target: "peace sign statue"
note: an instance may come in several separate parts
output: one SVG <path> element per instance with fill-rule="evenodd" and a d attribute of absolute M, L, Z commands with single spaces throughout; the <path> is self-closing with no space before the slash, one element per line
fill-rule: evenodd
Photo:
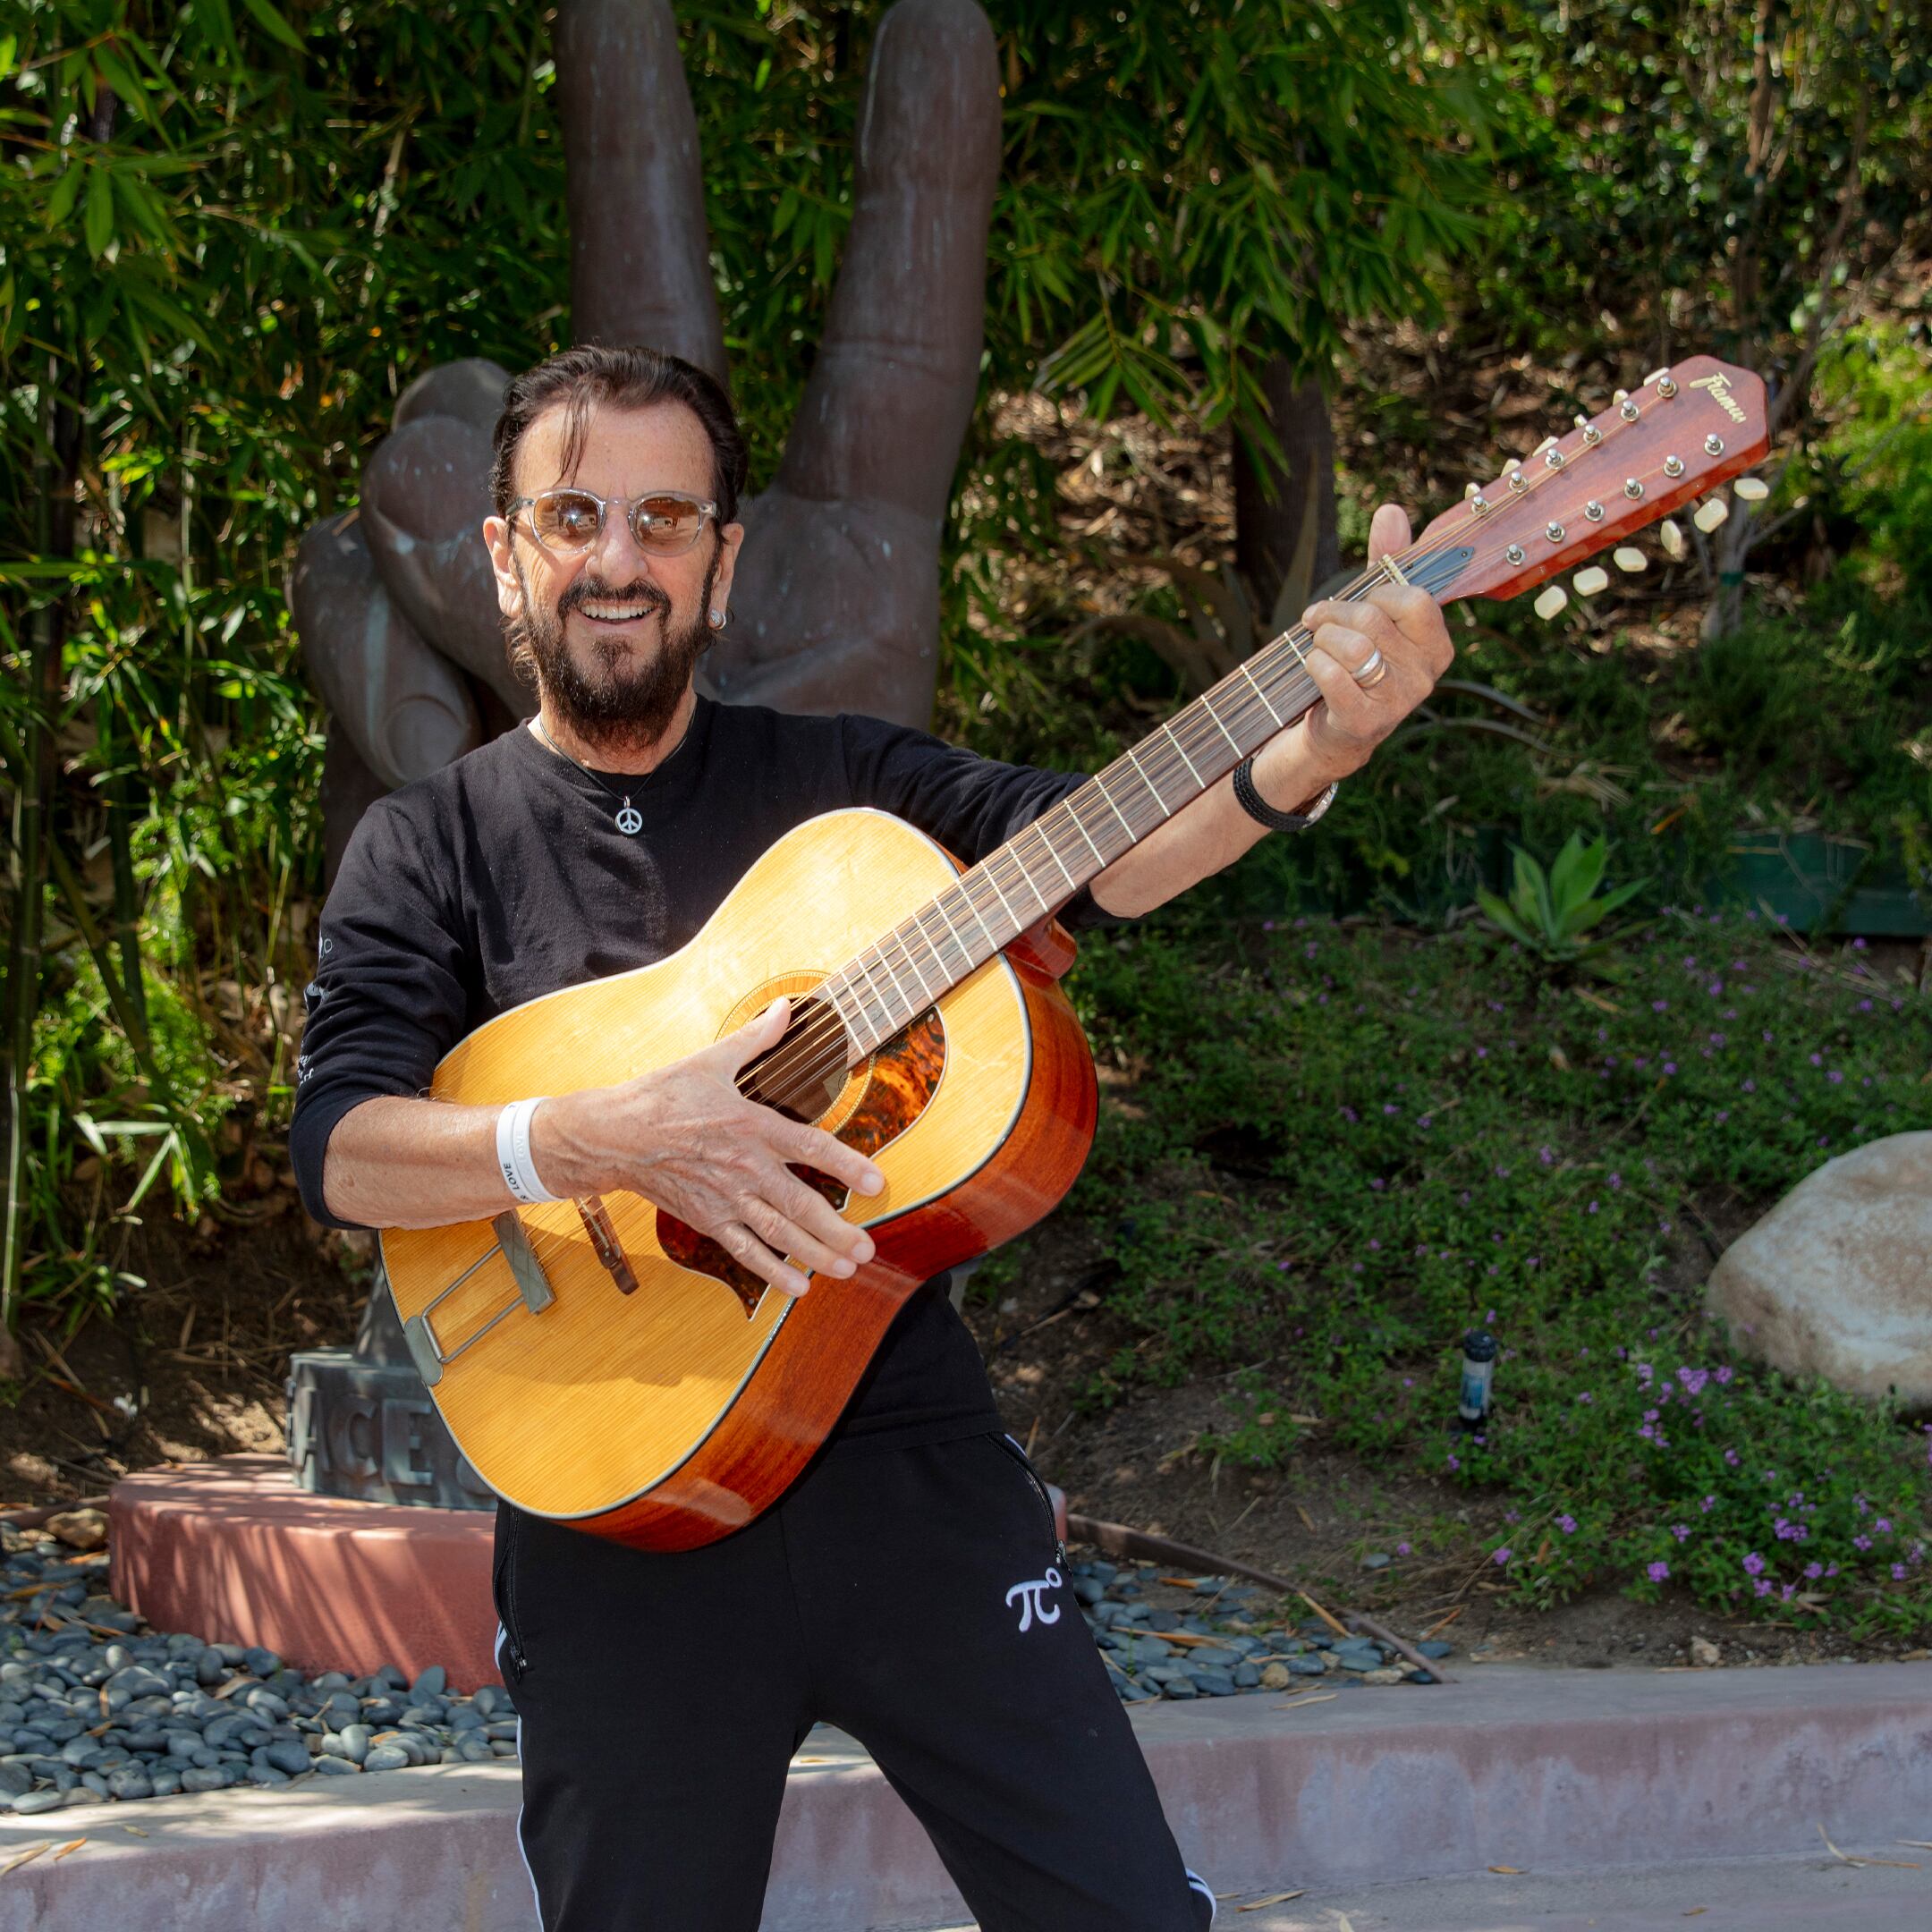
<path fill-rule="evenodd" d="M 699 685 L 716 698 L 813 713 L 852 708 L 923 726 L 929 719 L 936 672 L 939 543 L 950 484 L 974 402 L 980 352 L 987 235 L 1001 148 L 995 38 L 976 0 L 897 0 L 877 33 L 857 144 L 853 217 L 823 338 L 775 477 L 741 513 L 747 532 L 733 587 L 733 623 L 699 665 Z M 365 467 L 360 505 L 309 530 L 290 578 L 289 597 L 309 669 L 333 715 L 323 791 L 331 866 L 369 799 L 439 767 L 534 709 L 534 694 L 510 669 L 480 526 L 488 511 L 489 438 L 507 372 L 473 360 L 428 371 L 402 392 L 388 435 Z M 572 310 L 577 341 L 668 348 L 724 379 L 728 373 L 709 263 L 697 128 L 667 0 L 561 0 L 555 49 L 572 244 Z"/>

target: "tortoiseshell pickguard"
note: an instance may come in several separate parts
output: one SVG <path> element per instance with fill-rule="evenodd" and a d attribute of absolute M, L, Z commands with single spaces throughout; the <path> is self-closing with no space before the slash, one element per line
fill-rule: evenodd
<path fill-rule="evenodd" d="M 936 1009 L 929 1009 L 870 1058 L 866 1085 L 858 1106 L 836 1133 L 839 1140 L 869 1157 L 903 1133 L 923 1111 L 939 1083 L 945 1059 L 945 1030 Z M 718 1242 L 661 1209 L 657 1216 L 657 1238 L 665 1256 L 683 1267 L 716 1278 L 738 1296 L 750 1319 L 769 1284 L 731 1256 Z M 844 1184 L 808 1165 L 793 1165 L 790 1170 L 841 1212 L 849 1194 Z"/>

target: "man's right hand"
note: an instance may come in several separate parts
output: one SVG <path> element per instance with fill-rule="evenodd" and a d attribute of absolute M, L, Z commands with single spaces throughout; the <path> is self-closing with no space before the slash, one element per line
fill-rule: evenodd
<path fill-rule="evenodd" d="M 620 1085 L 556 1096 L 538 1106 L 531 1123 L 531 1159 L 547 1190 L 564 1196 L 631 1191 L 722 1245 L 734 1258 L 775 1289 L 795 1296 L 807 1292 L 806 1269 L 843 1278 L 873 1257 L 874 1245 L 867 1232 L 844 1221 L 823 1198 L 790 1171 L 792 1165 L 810 1166 L 862 1195 L 877 1194 L 886 1183 L 869 1160 L 820 1128 L 803 1124 L 744 1097 L 734 1079 L 746 1062 L 778 1043 L 789 1020 L 789 1004 L 780 999 L 748 1025 L 699 1053 Z"/>

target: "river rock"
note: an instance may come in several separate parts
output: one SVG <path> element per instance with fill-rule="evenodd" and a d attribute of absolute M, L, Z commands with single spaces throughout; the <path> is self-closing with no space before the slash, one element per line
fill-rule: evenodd
<path fill-rule="evenodd" d="M 108 1536 L 108 1520 L 104 1511 L 90 1507 L 64 1512 L 48 1519 L 44 1526 L 51 1534 L 71 1547 L 84 1552 L 98 1551 L 106 1547 Z"/>
<path fill-rule="evenodd" d="M 1706 1303 L 1740 1352 L 1793 1377 L 1818 1376 L 1853 1394 L 1879 1398 L 1894 1391 L 1907 1414 L 1932 1414 L 1932 1131 L 1915 1131 L 1875 1140 L 1818 1167 L 1725 1251 L 1709 1278 Z"/>

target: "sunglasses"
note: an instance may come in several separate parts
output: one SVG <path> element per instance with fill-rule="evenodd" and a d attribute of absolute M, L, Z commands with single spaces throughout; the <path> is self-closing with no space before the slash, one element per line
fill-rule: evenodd
<path fill-rule="evenodd" d="M 540 547 L 556 555 L 572 556 L 587 554 L 600 539 L 608 510 L 623 509 L 636 547 L 648 555 L 669 557 L 687 553 L 697 542 L 708 520 L 716 517 L 717 504 L 675 491 L 657 491 L 635 499 L 606 498 L 583 488 L 562 487 L 516 499 L 509 508 L 512 520 L 519 510 L 528 510 L 530 533 Z"/>

